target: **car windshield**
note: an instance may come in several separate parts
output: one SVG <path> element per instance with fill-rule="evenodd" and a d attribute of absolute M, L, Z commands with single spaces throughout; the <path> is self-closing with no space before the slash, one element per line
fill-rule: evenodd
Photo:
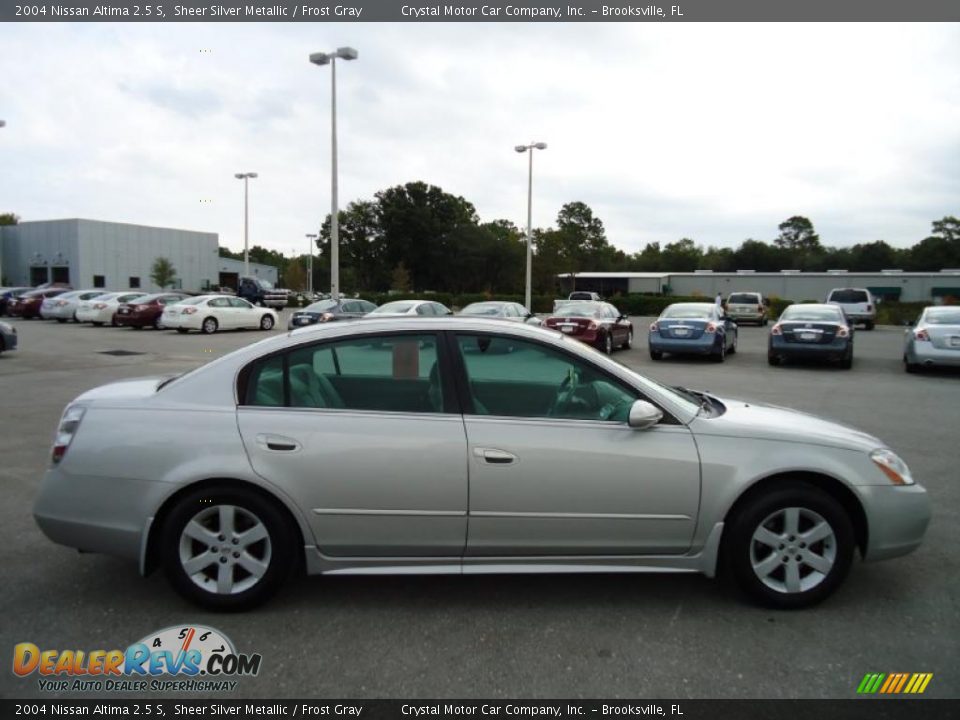
<path fill-rule="evenodd" d="M 924 319 L 926 323 L 937 325 L 960 325 L 960 308 L 945 308 L 941 309 L 931 309 L 927 311 Z"/>
<path fill-rule="evenodd" d="M 751 293 L 732 293 L 728 299 L 728 303 L 735 304 L 759 304 L 759 296 Z"/>
<path fill-rule="evenodd" d="M 414 307 L 415 303 L 408 301 L 395 301 L 384 304 L 372 311 L 371 314 L 394 313 L 406 313 Z"/>
<path fill-rule="evenodd" d="M 313 303 L 305 308 L 302 312 L 315 313 L 321 313 L 336 309 L 338 304 L 335 300 L 325 300 Z"/>
<path fill-rule="evenodd" d="M 846 290 L 837 290 L 832 292 L 830 298 L 830 302 L 847 303 L 864 303 L 869 302 L 869 298 L 867 292 L 862 290 L 844 289 Z"/>
<path fill-rule="evenodd" d="M 798 305 L 788 307 L 781 316 L 781 320 L 798 321 L 820 321 L 835 322 L 843 320 L 843 316 L 840 310 L 835 308 L 820 306 L 809 306 Z"/>
<path fill-rule="evenodd" d="M 670 306 L 664 310 L 660 317 L 664 319 L 702 319 L 707 320 L 713 318 L 714 309 L 714 305 L 700 304 L 678 304 Z"/>
<path fill-rule="evenodd" d="M 269 290 L 274 289 L 273 285 L 270 281 L 263 279 L 259 279 L 258 281 L 262 289 Z"/>
<path fill-rule="evenodd" d="M 473 303 L 464 308 L 460 313 L 464 315 L 485 316 L 496 316 L 502 314 L 502 305 L 498 303 Z"/>

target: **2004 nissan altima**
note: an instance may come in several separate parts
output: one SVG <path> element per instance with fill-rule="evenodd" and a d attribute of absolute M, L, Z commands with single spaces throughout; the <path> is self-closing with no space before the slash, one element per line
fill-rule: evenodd
<path fill-rule="evenodd" d="M 267 599 L 294 569 L 333 574 L 677 571 L 730 574 L 750 597 L 774 607 L 801 607 L 823 600 L 842 582 L 856 552 L 869 561 L 911 553 L 922 541 L 930 513 L 927 496 L 898 455 L 874 437 L 810 415 L 663 386 L 558 333 L 513 322 L 455 317 L 372 320 L 309 327 L 251 345 L 182 376 L 118 382 L 89 391 L 70 403 L 63 414 L 35 509 L 35 519 L 50 539 L 68 546 L 130 558 L 146 573 L 161 566 L 178 592 L 209 609 L 244 609 Z"/>

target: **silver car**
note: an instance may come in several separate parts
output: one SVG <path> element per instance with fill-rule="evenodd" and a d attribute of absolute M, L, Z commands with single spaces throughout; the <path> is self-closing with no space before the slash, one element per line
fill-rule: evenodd
<path fill-rule="evenodd" d="M 541 325 L 543 321 L 534 314 L 528 311 L 524 305 L 515 302 L 501 301 L 482 301 L 469 304 L 460 311 L 458 315 L 473 317 L 480 317 L 492 319 L 501 319 L 516 322 L 525 322 L 532 325 Z"/>
<path fill-rule="evenodd" d="M 245 347 L 182 376 L 129 380 L 102 386 L 77 397 L 64 411 L 33 514 L 49 539 L 81 550 L 114 554 L 138 563 L 142 574 L 161 567 L 180 594 L 210 609 L 244 609 L 266 600 L 296 568 L 315 574 L 641 572 L 729 573 L 749 597 L 782 609 L 823 601 L 842 582 L 857 552 L 869 562 L 908 554 L 920 545 L 931 513 L 927 495 L 895 452 L 875 437 L 810 415 L 658 384 L 561 333 L 519 323 L 458 317 L 412 318 L 313 325 Z"/>
<path fill-rule="evenodd" d="M 938 366 L 960 366 L 960 307 L 952 306 L 930 306 L 924 309 L 914 326 L 906 330 L 903 360 L 906 372 L 912 373 L 924 367 Z"/>

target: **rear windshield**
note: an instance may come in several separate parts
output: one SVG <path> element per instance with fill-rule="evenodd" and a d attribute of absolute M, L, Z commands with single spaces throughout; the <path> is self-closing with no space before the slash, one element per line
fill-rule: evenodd
<path fill-rule="evenodd" d="M 406 313 L 414 306 L 414 302 L 395 301 L 387 303 L 373 310 L 371 314 L 388 313 Z"/>
<path fill-rule="evenodd" d="M 843 290 L 837 290 L 832 292 L 830 298 L 831 302 L 846 303 L 865 303 L 869 302 L 869 297 L 867 292 L 863 290 L 845 289 Z"/>
<path fill-rule="evenodd" d="M 960 325 L 960 308 L 931 309 L 926 312 L 925 323 L 939 325 Z"/>
<path fill-rule="evenodd" d="M 460 313 L 464 315 L 485 316 L 496 316 L 501 314 L 502 305 L 496 303 L 474 303 L 464 308 Z"/>
<path fill-rule="evenodd" d="M 710 319 L 713 317 L 714 305 L 698 304 L 675 304 L 665 309 L 661 315 L 662 318 L 669 319 Z"/>
<path fill-rule="evenodd" d="M 569 299 L 572 300 L 592 300 L 594 295 L 590 292 L 575 292 L 570 294 Z"/>
<path fill-rule="evenodd" d="M 760 300 L 759 295 L 752 293 L 732 293 L 728 299 L 728 303 L 735 304 L 759 304 Z"/>
<path fill-rule="evenodd" d="M 786 308 L 781 316 L 781 320 L 800 321 L 822 321 L 835 322 L 843 319 L 843 315 L 840 309 L 821 306 L 809 306 L 797 305 Z"/>
<path fill-rule="evenodd" d="M 597 302 L 567 301 L 558 306 L 555 312 L 558 315 L 565 317 L 595 317 L 601 312 L 601 306 Z"/>
<path fill-rule="evenodd" d="M 304 312 L 317 313 L 326 312 L 330 310 L 336 309 L 338 302 L 333 300 L 324 300 L 311 304 L 304 309 Z"/>
<path fill-rule="evenodd" d="M 183 300 L 174 304 L 195 305 L 200 304 L 211 298 L 207 297 L 199 296 L 201 297 L 195 297 L 187 298 Z"/>
<path fill-rule="evenodd" d="M 148 294 L 150 295 L 145 295 L 136 299 L 136 304 L 148 304 L 165 295 L 163 294 Z"/>

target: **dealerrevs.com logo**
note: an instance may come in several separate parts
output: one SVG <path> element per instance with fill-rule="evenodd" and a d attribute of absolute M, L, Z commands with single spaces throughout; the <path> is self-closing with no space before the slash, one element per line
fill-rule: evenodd
<path fill-rule="evenodd" d="M 233 691 L 238 684 L 237 677 L 258 675 L 261 663 L 262 655 L 238 653 L 232 641 L 221 632 L 213 628 L 195 625 L 169 627 L 149 635 L 124 649 L 102 650 L 42 649 L 32 642 L 21 642 L 14 647 L 13 673 L 24 678 L 37 674 L 40 691 L 121 692 L 167 691 L 182 692 L 197 691 L 216 692 Z"/>

